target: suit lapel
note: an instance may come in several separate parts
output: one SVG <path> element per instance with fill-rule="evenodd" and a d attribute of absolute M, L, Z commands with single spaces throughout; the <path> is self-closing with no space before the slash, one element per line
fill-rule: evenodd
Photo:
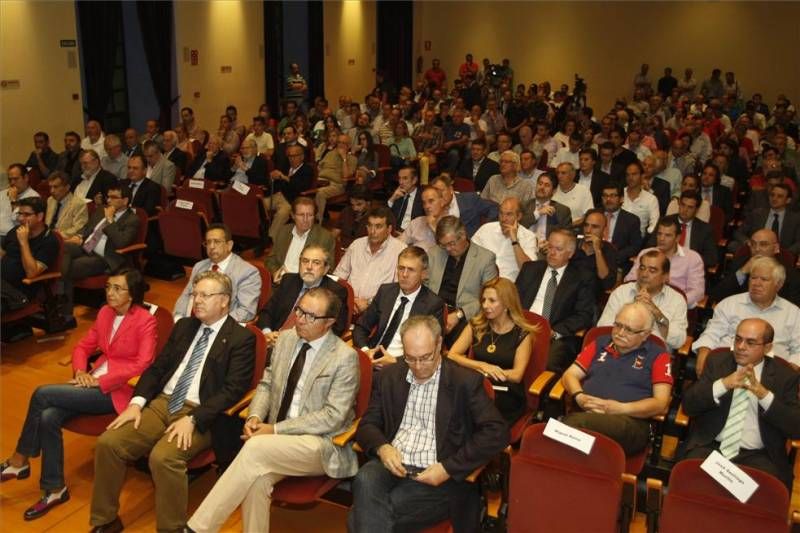
<path fill-rule="evenodd" d="M 307 371 L 302 392 L 299 403 L 299 408 L 302 408 L 307 400 L 314 382 L 331 361 L 333 359 L 332 354 L 335 344 L 335 337 L 333 333 L 329 331 L 326 336 L 326 338 L 318 352 L 313 359 L 310 366 Z"/>
<path fill-rule="evenodd" d="M 212 366 L 207 364 L 209 360 L 214 359 L 221 358 L 227 350 L 227 346 L 229 341 L 228 337 L 232 329 L 232 325 L 235 321 L 229 316 L 225 321 L 218 332 L 206 358 L 206 363 L 204 364 L 201 379 L 201 387 Z"/>
<path fill-rule="evenodd" d="M 459 300 L 461 297 L 465 282 L 471 278 L 473 270 L 475 266 L 475 262 L 473 259 L 477 254 L 477 247 L 472 243 L 466 253 L 465 262 L 462 270 L 457 289 L 456 299 Z"/>
<path fill-rule="evenodd" d="M 134 308 L 131 308 L 126 314 L 119 326 L 110 343 L 109 342 L 109 347 L 115 343 L 118 339 L 122 338 L 125 333 L 132 325 L 134 321 Z M 112 315 L 112 325 L 114 318 Z"/>
<path fill-rule="evenodd" d="M 381 314 L 380 320 L 377 331 L 382 336 L 385 329 L 389 321 L 393 306 L 400 292 L 399 284 L 393 282 L 391 289 L 384 294 L 385 302 L 379 302 L 379 304 L 385 305 L 388 312 L 385 314 Z"/>
<path fill-rule="evenodd" d="M 448 366 L 442 358 L 440 374 L 440 380 L 437 401 L 435 421 L 436 426 L 435 430 L 436 438 L 437 455 L 446 439 L 446 435 L 449 424 L 449 420 L 453 413 L 452 403 L 453 403 L 452 385 L 449 378 Z"/>

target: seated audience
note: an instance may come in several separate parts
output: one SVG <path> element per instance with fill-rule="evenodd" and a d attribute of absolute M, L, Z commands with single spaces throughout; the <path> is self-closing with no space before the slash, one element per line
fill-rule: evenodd
<path fill-rule="evenodd" d="M 328 184 L 317 189 L 315 197 L 317 208 L 317 218 L 321 224 L 328 199 L 341 194 L 345 192 L 345 178 L 353 178 L 357 167 L 357 159 L 350 151 L 350 137 L 343 134 L 339 136 L 336 150 L 328 153 L 318 164 L 318 177 L 323 180 L 327 180 Z"/>
<path fill-rule="evenodd" d="M 388 199 L 387 203 L 391 210 L 397 223 L 397 231 L 402 231 L 406 230 L 413 219 L 421 216 L 424 214 L 421 190 L 418 183 L 418 176 L 415 167 L 405 166 L 398 171 L 398 179 L 399 185 Z"/>
<path fill-rule="evenodd" d="M 506 446 L 508 441 L 507 426 L 483 389 L 483 376 L 441 357 L 442 333 L 438 322 L 431 316 L 410 317 L 401 327 L 404 361 L 389 367 L 377 374 L 369 407 L 359 424 L 355 439 L 371 460 L 360 468 L 353 484 L 353 504 L 348 519 L 348 530 L 359 533 L 402 530 L 419 530 L 450 518 L 456 531 L 475 531 L 479 529 L 480 515 L 479 487 L 465 479 L 474 469 L 490 460 Z"/>
<path fill-rule="evenodd" d="M 62 171 L 53 171 L 48 178 L 50 195 L 47 201 L 47 212 L 45 222 L 50 229 L 59 232 L 64 239 L 69 239 L 79 234 L 88 221 L 88 212 L 86 204 L 83 200 L 74 196 L 69 190 L 69 178 Z"/>
<path fill-rule="evenodd" d="M 695 251 L 700 255 L 706 268 L 716 266 L 719 262 L 719 251 L 710 225 L 696 217 L 697 209 L 701 199 L 698 194 L 694 192 L 681 193 L 678 215 L 669 217 L 675 219 L 679 226 L 679 237 L 678 244 Z M 650 242 L 655 240 L 651 237 Z"/>
<path fill-rule="evenodd" d="M 578 244 L 575 254 L 571 260 L 593 274 L 596 280 L 596 290 L 598 298 L 604 292 L 613 288 L 617 281 L 617 272 L 618 256 L 615 246 L 603 239 L 606 229 L 607 220 L 602 209 L 589 209 L 584 217 L 582 238 L 578 234 Z"/>
<path fill-rule="evenodd" d="M 402 241 L 392 236 L 394 221 L 391 211 L 386 206 L 380 206 L 369 211 L 367 215 L 367 236 L 356 239 L 348 248 L 334 271 L 334 275 L 348 281 L 353 288 L 355 295 L 355 310 L 357 314 L 364 312 L 376 294 L 380 286 L 385 283 L 390 283 L 396 280 L 396 271 L 397 257 L 406 247 Z"/>
<path fill-rule="evenodd" d="M 367 215 L 370 209 L 372 201 L 372 194 L 366 186 L 362 185 L 354 185 L 349 192 L 349 204 L 343 208 L 333 225 L 331 231 L 337 241 L 337 245 L 342 249 L 346 249 L 356 239 L 367 235 Z"/>
<path fill-rule="evenodd" d="M 515 281 L 522 265 L 526 262 L 536 260 L 538 255 L 537 237 L 535 233 L 521 225 L 522 213 L 520 201 L 517 197 L 511 196 L 502 201 L 499 208 L 499 221 L 484 223 L 472 237 L 472 242 L 494 253 L 499 275 L 511 281 Z"/>
<path fill-rule="evenodd" d="M 309 165 L 305 163 L 305 149 L 299 143 L 286 148 L 286 155 L 288 162 L 288 168 L 284 171 L 277 168 L 270 173 L 270 183 L 274 194 L 266 196 L 263 201 L 267 213 L 273 212 L 269 231 L 269 235 L 274 241 L 278 232 L 290 219 L 292 203 L 299 197 L 301 193 L 311 188 L 314 178 L 314 169 Z"/>
<path fill-rule="evenodd" d="M 472 141 L 470 145 L 470 158 L 466 158 L 462 161 L 457 173 L 457 176 L 468 179 L 474 182 L 476 191 L 483 191 L 490 177 L 500 173 L 500 167 L 497 162 L 487 157 L 487 147 L 486 140 L 478 138 Z"/>
<path fill-rule="evenodd" d="M 162 198 L 162 187 L 146 177 L 146 167 L 144 157 L 135 153 L 128 159 L 127 168 L 127 179 L 119 181 L 120 186 L 129 188 L 131 195 L 131 207 L 138 207 L 143 209 L 147 212 L 148 216 L 153 216 L 157 214 Z"/>
<path fill-rule="evenodd" d="M 191 295 L 195 278 L 204 272 L 211 271 L 224 273 L 230 280 L 232 287 L 232 293 L 228 307 L 230 316 L 240 323 L 250 322 L 256 316 L 258 302 L 262 286 L 262 282 L 258 269 L 233 252 L 234 245 L 230 231 L 224 224 L 212 223 L 206 231 L 203 246 L 206 251 L 207 257 L 194 265 L 187 284 L 184 288 L 174 306 L 173 315 L 175 322 L 187 316 L 191 316 L 191 312 L 194 307 L 194 302 Z"/>
<path fill-rule="evenodd" d="M 664 181 L 669 184 L 670 190 L 669 195 L 672 197 L 678 196 L 681 188 L 682 176 L 681 171 L 674 167 L 667 167 L 667 153 L 662 150 L 657 150 L 653 152 L 653 161 L 654 167 L 653 172 L 653 176 Z"/>
<path fill-rule="evenodd" d="M 187 169 L 189 161 L 190 154 L 179 146 L 180 142 L 179 134 L 172 130 L 166 130 L 163 135 L 163 154 L 166 159 L 174 164 L 176 171 L 176 179 L 183 176 Z"/>
<path fill-rule="evenodd" d="M 696 212 L 696 218 L 708 223 L 710 220 L 710 204 L 701 198 L 699 194 L 700 186 L 700 182 L 698 177 L 693 175 L 688 175 L 683 177 L 680 187 L 680 193 L 672 198 L 665 213 L 667 215 L 673 215 L 678 214 L 680 207 L 680 197 L 683 192 L 692 192 L 697 194 L 700 199 L 700 203 Z"/>
<path fill-rule="evenodd" d="M 521 150 L 519 155 L 520 161 L 519 176 L 524 179 L 530 180 L 535 183 L 536 183 L 539 176 L 547 171 L 538 168 L 538 162 L 534 153 L 530 150 Z"/>
<path fill-rule="evenodd" d="M 412 138 L 414 141 L 417 152 L 425 155 L 435 161 L 434 153 L 442 147 L 443 141 L 443 133 L 442 128 L 435 123 L 436 113 L 433 109 L 426 109 L 423 114 L 423 120 L 415 128 L 412 134 Z"/>
<path fill-rule="evenodd" d="M 267 185 L 267 168 L 266 161 L 262 158 L 258 156 L 257 145 L 255 141 L 251 139 L 245 139 L 241 144 L 239 153 L 233 154 L 231 170 L 232 174 L 231 181 L 239 181 L 246 184 L 257 185 L 262 186 Z"/>
<path fill-rule="evenodd" d="M 462 366 L 475 370 L 489 379 L 496 388 L 495 393 L 495 405 L 508 424 L 514 424 L 525 411 L 527 406 L 527 397 L 523 378 L 532 353 L 534 338 L 539 329 L 526 321 L 516 288 L 512 282 L 504 278 L 495 278 L 484 285 L 481 295 L 481 311 L 471 319 L 447 354 L 447 358 Z"/>
<path fill-rule="evenodd" d="M 438 189 L 442 194 L 445 205 L 446 214 L 461 219 L 467 231 L 468 237 L 476 232 L 483 220 L 496 220 L 498 215 L 497 204 L 481 198 L 478 194 L 470 192 L 454 192 L 453 182 L 449 175 L 441 174 L 431 181 L 431 185 Z"/>
<path fill-rule="evenodd" d="M 252 128 L 252 132 L 248 134 L 245 140 L 252 140 L 256 142 L 257 149 L 257 153 L 268 158 L 272 157 L 274 150 L 274 143 L 272 135 L 266 130 L 267 125 L 264 117 L 257 116 L 253 118 Z"/>
<path fill-rule="evenodd" d="M 163 156 L 159 147 L 154 141 L 146 141 L 143 146 L 144 156 L 148 164 L 146 172 L 147 177 L 155 183 L 164 187 L 167 191 L 171 191 L 175 181 L 176 171 L 175 165 L 165 157 Z"/>
<path fill-rule="evenodd" d="M 652 333 L 662 339 L 672 351 L 682 346 L 686 339 L 688 323 L 686 298 L 668 284 L 671 266 L 669 258 L 659 249 L 650 249 L 640 256 L 636 281 L 622 284 L 612 291 L 597 323 L 598 326 L 612 326 L 618 313 L 624 305 L 633 302 L 638 302 L 648 309 L 653 318 Z"/>
<path fill-rule="evenodd" d="M 586 271 L 576 264 L 569 263 L 577 248 L 575 235 L 568 230 L 560 229 L 553 231 L 549 236 L 545 260 L 532 261 L 524 264 L 516 280 L 522 306 L 548 320 L 552 328 L 550 349 L 546 368 L 555 372 L 563 372 L 572 362 L 580 349 L 580 339 L 575 335 L 578 331 L 592 326 L 595 314 L 595 282 L 590 272 Z"/>
<path fill-rule="evenodd" d="M 734 234 L 734 242 L 731 247 L 733 251 L 746 242 L 757 230 L 762 228 L 771 229 L 779 238 L 781 248 L 796 255 L 800 253 L 800 214 L 788 209 L 791 199 L 791 190 L 784 184 L 776 184 L 769 191 L 769 208 L 756 209 L 747 213 L 744 221 Z"/>
<path fill-rule="evenodd" d="M 574 132 L 568 139 L 568 145 L 560 147 L 554 156 L 551 160 L 552 166 L 557 167 L 562 163 L 568 163 L 572 164 L 573 168 L 578 168 L 580 164 L 579 155 L 583 139 L 580 133 Z"/>
<path fill-rule="evenodd" d="M 22 199 L 29 198 L 36 198 L 40 197 L 39 193 L 30 186 L 30 177 L 26 168 L 21 163 L 14 163 L 8 167 L 7 176 L 9 184 L 8 188 L 0 192 L 0 235 L 4 236 L 10 232 L 18 223 L 17 216 L 18 204 Z"/>
<path fill-rule="evenodd" d="M 135 461 L 149 453 L 148 464 L 154 483 L 156 529 L 166 531 L 182 531 L 187 522 L 188 493 L 187 462 L 212 445 L 212 432 L 215 440 L 221 436 L 215 423 L 220 414 L 241 399 L 250 384 L 254 370 L 255 336 L 228 315 L 232 289 L 229 278 L 224 273 L 209 271 L 194 278 L 192 294 L 194 301 L 193 316 L 181 319 L 174 326 L 165 347 L 152 364 L 141 376 L 126 407 L 97 440 L 94 457 L 94 480 L 89 521 L 95 532 L 120 531 L 124 528 L 119 516 L 119 499 L 129 462 Z"/>
<path fill-rule="evenodd" d="M 140 143 L 144 146 L 148 142 L 154 142 L 161 152 L 163 148 L 163 135 L 159 131 L 159 126 L 158 121 L 154 119 L 146 120 L 145 130 L 140 139 Z"/>
<path fill-rule="evenodd" d="M 470 139 L 470 127 L 464 123 L 465 113 L 461 110 L 454 110 L 452 116 L 452 120 L 444 124 L 442 128 L 442 147 L 445 152 L 445 159 L 442 166 L 451 174 L 455 173 L 464 154 L 464 149 L 467 145 Z"/>
<path fill-rule="evenodd" d="M 71 191 L 75 196 L 88 202 L 93 201 L 99 206 L 105 204 L 109 188 L 118 182 L 117 176 L 101 168 L 100 159 L 98 153 L 90 149 L 82 152 L 79 159 L 82 171 L 80 176 L 73 179 L 71 186 Z"/>
<path fill-rule="evenodd" d="M 79 135 L 73 131 L 65 132 L 64 142 L 65 150 L 58 155 L 58 161 L 55 169 L 61 171 L 73 180 L 80 177 L 82 169 L 79 160 L 81 153 L 81 149 L 80 144 L 81 140 Z"/>
<path fill-rule="evenodd" d="M 46 132 L 38 131 L 33 135 L 34 144 L 34 148 L 24 166 L 31 169 L 37 169 L 42 178 L 48 178 L 50 173 L 57 170 L 59 157 L 50 146 L 49 136 Z"/>
<path fill-rule="evenodd" d="M 703 167 L 700 177 L 701 181 L 701 186 L 700 190 L 702 199 L 709 203 L 709 205 L 719 207 L 725 215 L 726 222 L 730 221 L 733 211 L 733 200 L 731 190 L 720 183 L 720 178 L 721 174 L 718 167 L 712 163 L 706 163 Z"/>
<path fill-rule="evenodd" d="M 88 151 L 92 150 L 97 154 L 98 160 L 106 155 L 104 145 L 105 136 L 103 132 L 102 127 L 98 121 L 94 120 L 89 120 L 86 124 L 85 129 L 86 135 L 81 142 L 81 149 L 84 151 Z"/>
<path fill-rule="evenodd" d="M 497 135 L 496 150 L 490 153 L 487 157 L 492 160 L 498 163 L 498 173 L 499 171 L 499 165 L 500 155 L 507 150 L 512 150 L 513 144 L 513 138 L 511 134 L 505 131 L 502 131 Z M 522 149 L 519 154 L 523 151 Z"/>
<path fill-rule="evenodd" d="M 123 153 L 122 147 L 122 143 L 118 136 L 110 134 L 106 136 L 104 143 L 106 154 L 101 160 L 101 167 L 115 176 L 118 180 L 125 179 L 127 173 L 127 166 L 128 156 Z"/>
<path fill-rule="evenodd" d="M 653 194 L 657 198 L 659 209 L 659 215 L 663 216 L 665 213 L 671 198 L 671 190 L 670 183 L 663 179 L 656 176 L 657 171 L 657 167 L 654 156 L 648 154 L 642 161 L 643 172 L 642 176 L 643 188 Z"/>
<path fill-rule="evenodd" d="M 421 194 L 424 215 L 414 218 L 405 230 L 397 237 L 410 246 L 418 246 L 424 249 L 426 252 L 437 245 L 435 234 L 438 222 L 445 214 L 444 200 L 440 191 L 431 185 L 423 187 Z"/>
<path fill-rule="evenodd" d="M 411 245 L 400 253 L 397 260 L 397 282 L 388 283 L 381 285 L 375 297 L 356 322 L 353 331 L 353 345 L 358 346 L 372 358 L 374 369 L 381 369 L 387 365 L 396 363 L 403 355 L 403 346 L 400 334 L 400 327 L 410 316 L 427 315 L 435 317 L 442 324 L 445 302 L 421 282 L 428 275 L 428 256 L 423 249 Z"/>
<path fill-rule="evenodd" d="M 643 240 L 649 234 L 653 233 L 660 216 L 659 204 L 657 198 L 650 192 L 644 188 L 643 176 L 644 172 L 642 165 L 637 159 L 626 167 L 625 174 L 625 180 L 627 185 L 624 191 L 624 197 L 622 205 L 622 209 L 635 215 L 639 218 L 640 228 L 640 236 Z"/>
<path fill-rule="evenodd" d="M 229 154 L 222 149 L 222 141 L 220 137 L 216 135 L 210 135 L 207 143 L 204 149 L 199 152 L 190 166 L 187 175 L 195 179 L 203 179 L 213 181 L 221 184 L 227 184 L 231 176 Z"/>
<path fill-rule="evenodd" d="M 705 369 L 699 380 L 685 391 L 682 403 L 684 411 L 692 418 L 687 437 L 684 458 L 704 459 L 715 450 L 735 463 L 763 470 L 781 480 L 788 488 L 792 487 L 792 467 L 786 452 L 786 440 L 800 438 L 800 405 L 798 401 L 798 382 L 800 374 L 768 356 L 772 347 L 774 331 L 767 319 L 751 318 L 738 322 L 732 347 L 707 359 Z M 745 410 L 743 417 L 735 416 L 741 410 Z"/>
<path fill-rule="evenodd" d="M 572 226 L 578 226 L 583 223 L 583 217 L 586 212 L 594 206 L 592 195 L 589 188 L 575 181 L 575 170 L 570 163 L 561 163 L 556 170 L 558 184 L 553 193 L 553 199 L 563 205 L 567 206 L 570 210 L 572 217 Z"/>
<path fill-rule="evenodd" d="M 142 146 L 139 140 L 138 132 L 133 128 L 129 128 L 124 131 L 123 138 L 124 145 L 123 148 L 123 153 L 128 157 L 129 157 L 135 154 L 142 155 Z"/>
<path fill-rule="evenodd" d="M 615 318 L 611 335 L 604 335 L 589 343 L 565 373 L 562 379 L 566 392 L 581 411 L 568 414 L 562 421 L 568 425 L 601 433 L 619 443 L 628 457 L 644 450 L 650 438 L 650 417 L 666 414 L 670 403 L 673 378 L 670 372 L 670 355 L 658 344 L 649 339 L 653 319 L 648 308 L 640 303 L 629 303 L 622 307 Z"/>
<path fill-rule="evenodd" d="M 600 170 L 597 162 L 598 156 L 596 150 L 589 148 L 585 148 L 580 150 L 578 158 L 578 165 L 573 167 L 578 169 L 576 179 L 577 183 L 589 189 L 594 204 L 597 208 L 602 206 L 602 192 L 611 179 L 610 175 Z"/>
<path fill-rule="evenodd" d="M 561 228 L 567 229 L 572 226 L 572 217 L 569 207 L 552 200 L 557 182 L 551 171 L 541 173 L 536 181 L 535 197 L 523 205 L 523 216 L 521 220 L 522 225 L 532 230 L 536 235 L 539 243 L 545 242 L 553 230 Z"/>
<path fill-rule="evenodd" d="M 290 146 L 301 146 L 304 150 L 304 156 L 310 157 L 311 154 L 305 154 L 306 144 L 299 138 L 298 133 L 294 125 L 289 124 L 282 130 L 282 134 L 283 141 L 278 144 L 273 154 L 274 165 L 276 169 L 285 174 L 288 173 L 291 163 L 288 157 L 287 151 Z"/>
<path fill-rule="evenodd" d="M 283 274 L 288 272 L 295 273 L 299 272 L 299 260 L 301 252 L 307 245 L 318 244 L 327 250 L 329 254 L 333 257 L 335 245 L 333 235 L 319 224 L 315 223 L 316 207 L 314 201 L 307 197 L 299 196 L 293 201 L 291 217 L 294 224 L 282 226 L 277 232 L 272 249 L 266 258 L 265 265 L 272 275 L 274 283 L 280 283 Z"/>
<path fill-rule="evenodd" d="M 31 475 L 30 457 L 42 456 L 42 470 L 40 478 L 41 498 L 24 512 L 24 520 L 38 519 L 56 506 L 68 501 L 70 497 L 64 478 L 64 449 L 61 428 L 65 422 L 79 415 L 101 415 L 124 411 L 134 391 L 127 383 L 129 379 L 142 373 L 152 363 L 157 340 L 156 319 L 142 306 L 146 285 L 141 274 L 134 269 L 123 269 L 111 274 L 106 285 L 106 304 L 99 311 L 89 330 L 73 349 L 72 358 L 73 377 L 68 383 L 38 386 L 30 399 L 26 417 L 13 455 L 0 466 L 3 482 L 13 479 L 25 479 Z M 98 350 L 102 352 L 90 369 L 89 361 Z"/>
<path fill-rule="evenodd" d="M 522 202 L 526 202 L 535 197 L 535 186 L 532 180 L 524 179 L 518 175 L 520 166 L 519 157 L 515 152 L 509 150 L 501 154 L 499 163 L 500 165 L 500 173 L 491 176 L 485 186 L 480 193 L 481 198 L 499 204 L 507 198 L 513 197 L 518 199 Z"/>

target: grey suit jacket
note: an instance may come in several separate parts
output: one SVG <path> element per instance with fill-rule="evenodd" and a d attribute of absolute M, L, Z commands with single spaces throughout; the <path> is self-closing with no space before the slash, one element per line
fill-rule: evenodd
<path fill-rule="evenodd" d="M 281 331 L 272 354 L 270 365 L 266 368 L 249 408 L 249 415 L 275 425 L 276 433 L 287 435 L 314 435 L 320 437 L 322 462 L 325 472 L 329 477 L 342 478 L 353 476 L 359 470 L 355 453 L 350 446 L 339 447 L 333 444 L 332 438 L 348 429 L 355 417 L 354 406 L 360 383 L 360 368 L 356 352 L 330 331 L 306 372 L 298 416 L 276 423 L 277 416 L 284 393 L 299 338 L 294 328 Z"/>
<path fill-rule="evenodd" d="M 152 181 L 163 186 L 167 191 L 171 191 L 173 183 L 174 183 L 176 174 L 176 167 L 170 160 L 162 155 L 155 167 L 154 166 L 149 177 Z"/>
<path fill-rule="evenodd" d="M 466 253 L 465 261 L 457 289 L 456 300 L 456 306 L 462 309 L 467 320 L 477 314 L 480 309 L 480 296 L 482 285 L 486 282 L 498 276 L 495 254 L 477 244 L 471 243 Z M 426 284 L 435 294 L 439 293 L 448 257 L 447 252 L 438 247 L 434 247 L 429 250 L 429 277 Z"/>
<path fill-rule="evenodd" d="M 229 315 L 240 323 L 247 322 L 255 318 L 262 282 L 258 269 L 235 254 L 232 254 L 229 262 L 224 272 L 232 281 L 232 298 Z M 177 318 L 192 315 L 187 309 L 191 300 L 190 294 L 192 290 L 192 281 L 201 273 L 211 270 L 212 264 L 211 259 L 204 259 L 194 265 L 188 282 L 177 301 L 174 308 L 173 315 Z"/>
<path fill-rule="evenodd" d="M 57 230 L 63 237 L 68 238 L 80 234 L 82 230 L 88 221 L 89 216 L 86 204 L 82 199 L 75 197 L 70 191 L 64 199 L 64 203 L 61 208 L 58 219 L 54 227 L 51 224 L 57 205 L 57 201 L 52 196 L 47 199 L 47 210 L 45 220 L 46 224 L 53 229 Z"/>

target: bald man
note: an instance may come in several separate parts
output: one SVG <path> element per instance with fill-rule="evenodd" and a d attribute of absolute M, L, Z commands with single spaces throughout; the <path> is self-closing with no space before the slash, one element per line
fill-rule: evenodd
<path fill-rule="evenodd" d="M 502 201 L 499 210 L 499 220 L 482 225 L 472 238 L 472 242 L 494 253 L 500 276 L 515 282 L 523 263 L 536 260 L 538 256 L 538 244 L 536 234 L 520 224 L 522 217 L 522 210 L 519 198 L 511 196 Z"/>

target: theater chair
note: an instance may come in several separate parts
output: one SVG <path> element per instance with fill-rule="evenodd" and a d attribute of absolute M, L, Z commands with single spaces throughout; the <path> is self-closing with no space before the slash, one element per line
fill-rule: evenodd
<path fill-rule="evenodd" d="M 255 244 L 256 248 L 256 255 L 260 255 L 266 243 L 267 227 L 267 219 L 262 200 L 264 195 L 259 187 L 251 186 L 246 196 L 231 188 L 221 191 L 218 195 L 222 216 L 222 222 L 228 226 L 237 244 L 243 247 Z"/>
<path fill-rule="evenodd" d="M 392 194 L 387 189 L 388 182 L 386 174 L 392 169 L 391 164 L 391 154 L 388 146 L 380 144 L 375 144 L 374 149 L 378 157 L 378 166 L 375 177 L 368 183 L 368 189 L 372 192 L 374 197 L 380 197 L 385 200 Z"/>
<path fill-rule="evenodd" d="M 703 461 L 699 459 L 690 459 L 679 462 L 673 469 L 669 481 L 669 489 L 664 499 L 657 530 L 663 533 L 705 533 L 711 531 L 724 531 L 728 533 L 788 533 L 787 517 L 789 506 L 789 495 L 785 486 L 777 479 L 763 471 L 744 466 L 739 467 L 757 482 L 758 487 L 746 503 L 742 503 L 700 468 Z M 661 482 L 653 481 L 652 501 L 648 497 L 648 506 L 658 510 L 661 506 Z"/>
<path fill-rule="evenodd" d="M 508 521 L 508 533 L 551 533 L 616 532 L 620 505 L 624 483 L 636 483 L 624 474 L 625 458 L 621 446 L 603 435 L 587 431 L 596 437 L 593 447 L 588 455 L 544 436 L 545 423 L 527 427 L 523 435 L 520 450 L 511 460 L 509 516 Z"/>
<path fill-rule="evenodd" d="M 268 302 L 272 291 L 272 280 L 270 272 L 267 270 L 262 261 L 254 261 L 249 263 L 258 269 L 261 282 L 261 288 L 257 305 L 257 312 L 252 322 L 254 326 L 258 319 L 258 315 Z"/>
<path fill-rule="evenodd" d="M 473 181 L 469 179 L 465 178 L 458 177 L 453 179 L 453 189 L 458 192 L 475 192 L 475 185 Z"/>
<path fill-rule="evenodd" d="M 217 201 L 214 190 L 215 183 L 208 180 L 202 180 L 204 184 L 204 189 L 190 187 L 190 183 L 200 180 L 188 180 L 180 187 L 176 189 L 176 199 L 192 202 L 192 206 L 191 210 L 201 212 L 206 216 L 207 220 L 214 222 L 219 220 L 219 213 Z"/>
<path fill-rule="evenodd" d="M 208 224 L 208 220 L 204 213 L 180 208 L 173 205 L 159 215 L 159 227 L 164 247 L 164 254 L 194 262 L 204 259 L 203 241 Z"/>

